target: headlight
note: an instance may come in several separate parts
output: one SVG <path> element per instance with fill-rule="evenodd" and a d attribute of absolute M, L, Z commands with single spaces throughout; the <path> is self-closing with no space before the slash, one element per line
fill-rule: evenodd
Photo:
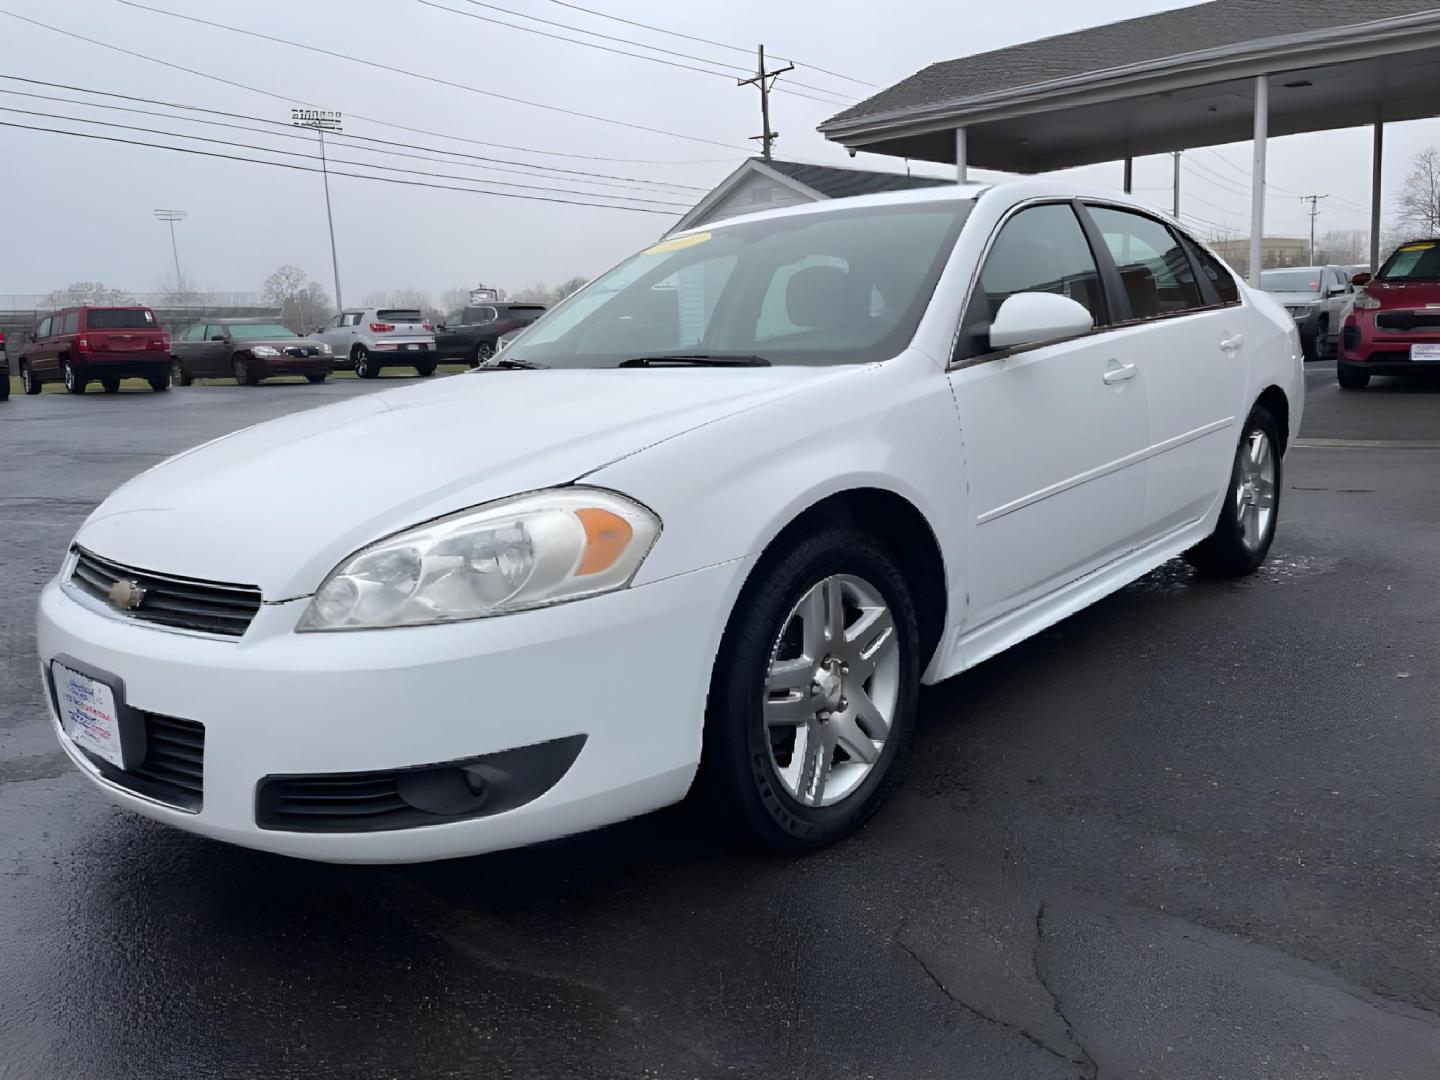
<path fill-rule="evenodd" d="M 1356 294 L 1353 301 L 1353 306 L 1355 309 L 1366 310 L 1378 309 L 1381 305 L 1380 300 L 1366 292 L 1362 291 Z"/>
<path fill-rule="evenodd" d="M 331 355 L 332 350 L 328 343 L 322 342 L 317 343 L 318 352 L 322 355 Z"/>
<path fill-rule="evenodd" d="M 296 629 L 306 631 L 410 626 L 481 618 L 570 601 L 627 587 L 658 536 L 662 525 L 651 511 L 617 494 L 599 489 L 577 487 L 550 490 L 507 499 L 451 515 L 387 538 L 357 552 L 334 569 L 311 600 Z"/>
<path fill-rule="evenodd" d="M 258 345 L 253 347 L 249 350 L 253 356 L 267 357 L 279 355 L 279 350 L 273 347 L 265 345 Z"/>

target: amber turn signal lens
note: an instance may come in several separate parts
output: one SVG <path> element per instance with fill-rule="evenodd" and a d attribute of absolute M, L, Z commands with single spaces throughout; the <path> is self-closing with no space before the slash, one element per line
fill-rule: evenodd
<path fill-rule="evenodd" d="M 607 510 L 590 507 L 575 511 L 576 516 L 584 527 L 586 535 L 586 549 L 575 571 L 576 577 L 597 573 L 609 568 L 619 559 L 633 536 L 633 529 L 625 519 Z"/>

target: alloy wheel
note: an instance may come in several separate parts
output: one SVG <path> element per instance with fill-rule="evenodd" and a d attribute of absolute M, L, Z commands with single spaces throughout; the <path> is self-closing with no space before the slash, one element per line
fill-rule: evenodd
<path fill-rule="evenodd" d="M 900 654 L 893 618 L 878 590 L 858 576 L 839 574 L 824 578 L 805 593 L 788 616 L 772 649 L 762 706 L 772 766 L 784 789 L 804 806 L 832 806 L 854 793 L 878 763 L 894 719 L 899 698 Z"/>
<path fill-rule="evenodd" d="M 233 371 L 237 384 L 245 386 L 248 382 L 248 369 L 245 361 L 237 359 L 233 363 Z"/>
<path fill-rule="evenodd" d="M 1266 432 L 1257 428 L 1250 431 L 1241 449 L 1235 496 L 1236 518 L 1240 526 L 1242 542 L 1246 549 L 1253 552 L 1259 549 L 1268 534 L 1274 513 L 1276 478 L 1275 456 L 1270 439 Z"/>

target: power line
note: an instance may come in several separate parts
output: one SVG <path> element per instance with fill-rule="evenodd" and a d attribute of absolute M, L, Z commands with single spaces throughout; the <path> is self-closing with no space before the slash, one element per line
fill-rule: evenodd
<path fill-rule="evenodd" d="M 728 144 L 706 138 L 681 133 L 532 101 L 355 56 L 197 17 L 150 6 L 133 0 L 116 0 L 123 5 L 276 44 L 280 44 L 375 69 L 480 95 L 591 121 L 694 142 L 734 149 Z"/>
<path fill-rule="evenodd" d="M 683 165 L 729 163 L 732 159 L 693 159 L 685 160 L 641 159 L 584 154 L 571 151 L 555 151 L 479 139 L 400 124 L 347 110 L 349 117 L 391 129 L 470 144 L 545 156 L 628 164 Z M 116 45 L 0 8 L 0 15 L 114 52 L 235 88 L 258 94 L 290 105 L 296 103 L 320 107 L 317 103 L 244 83 Z M 555 168 L 536 164 L 536 168 Z"/>
<path fill-rule="evenodd" d="M 625 38 L 600 33 L 562 22 L 546 19 L 516 11 L 482 0 L 463 0 L 469 4 L 573 32 L 668 55 L 743 72 L 747 70 L 738 65 L 670 50 Z M 642 56 L 535 30 L 487 17 L 443 7 L 428 0 L 418 0 L 429 6 L 494 23 L 498 25 L 533 33 L 563 41 L 660 63 L 670 63 L 654 57 Z M 841 97 L 839 93 L 824 87 L 793 81 L 790 85 L 828 95 L 838 100 L 822 102 L 826 104 L 853 104 Z M 688 65 L 673 63 L 669 65 L 729 78 L 734 76 L 708 68 L 693 68 Z M 794 94 L 812 100 L 819 100 L 803 94 Z M 787 88 L 786 92 L 795 93 Z"/>
<path fill-rule="evenodd" d="M 424 150 L 483 163 L 466 167 L 547 180 L 563 180 L 605 187 L 628 187 L 634 191 L 645 187 L 680 194 L 685 191 L 704 192 L 709 188 L 666 181 L 656 181 L 485 157 L 442 148 L 396 142 L 348 133 L 335 133 L 334 137 L 409 149 Z M 293 131 L 289 123 L 265 118 L 177 103 L 0 74 L 0 79 L 182 110 L 251 121 L 281 129 L 271 132 L 242 125 L 129 107 L 21 91 L 0 89 L 0 93 L 76 105 L 85 108 L 110 110 L 273 135 L 310 142 L 308 137 Z M 366 146 L 351 146 L 352 149 L 449 165 L 464 164 L 443 159 Z M 546 173 L 525 172 L 524 169 L 544 169 Z M 517 165 L 517 169 L 503 168 L 499 165 Z M 568 174 L 563 176 L 549 176 L 549 172 Z M 630 181 L 626 185 L 608 181 Z"/>
<path fill-rule="evenodd" d="M 78 132 L 0 120 L 0 127 L 4 127 L 155 149 L 311 173 L 321 173 L 321 169 L 288 162 L 273 161 L 203 150 L 87 132 Z M 541 202 L 673 216 L 671 211 L 643 207 L 495 191 L 484 188 L 465 187 L 392 177 L 330 170 L 330 175 L 394 184 Z M 317 155 L 306 155 L 309 160 L 319 160 Z"/>
<path fill-rule="evenodd" d="M 321 160 L 319 156 L 309 153 L 279 149 L 272 147 L 146 127 L 45 112 L 0 106 L 0 112 L 5 112 L 176 138 L 311 160 Z M 436 178 L 488 183 L 500 186 L 548 192 L 556 192 L 685 209 L 689 204 L 622 195 L 614 195 L 488 179 L 481 180 L 477 178 L 332 157 L 329 161 L 360 167 Z"/>
<path fill-rule="evenodd" d="M 752 50 L 748 48 L 676 31 L 669 30 L 607 13 L 565 0 L 550 0 L 558 5 L 587 13 L 594 16 L 679 38 L 699 42 L 748 54 Z M 843 80 L 878 89 L 878 85 L 864 80 L 833 71 L 790 57 L 779 57 L 784 60 Z"/>

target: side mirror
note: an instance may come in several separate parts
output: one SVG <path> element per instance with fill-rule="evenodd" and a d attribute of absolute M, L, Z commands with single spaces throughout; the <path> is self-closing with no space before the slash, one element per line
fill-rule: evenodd
<path fill-rule="evenodd" d="M 1040 344 L 1080 335 L 1093 329 L 1094 321 L 1089 311 L 1079 303 L 1067 297 L 1048 292 L 1024 292 L 1011 295 L 1001 305 L 989 329 L 989 343 L 992 350 L 1017 346 Z"/>
<path fill-rule="evenodd" d="M 1369 283 L 1373 280 L 1373 275 L 1367 271 L 1356 274 L 1351 280 L 1352 287 L 1359 288 Z"/>

